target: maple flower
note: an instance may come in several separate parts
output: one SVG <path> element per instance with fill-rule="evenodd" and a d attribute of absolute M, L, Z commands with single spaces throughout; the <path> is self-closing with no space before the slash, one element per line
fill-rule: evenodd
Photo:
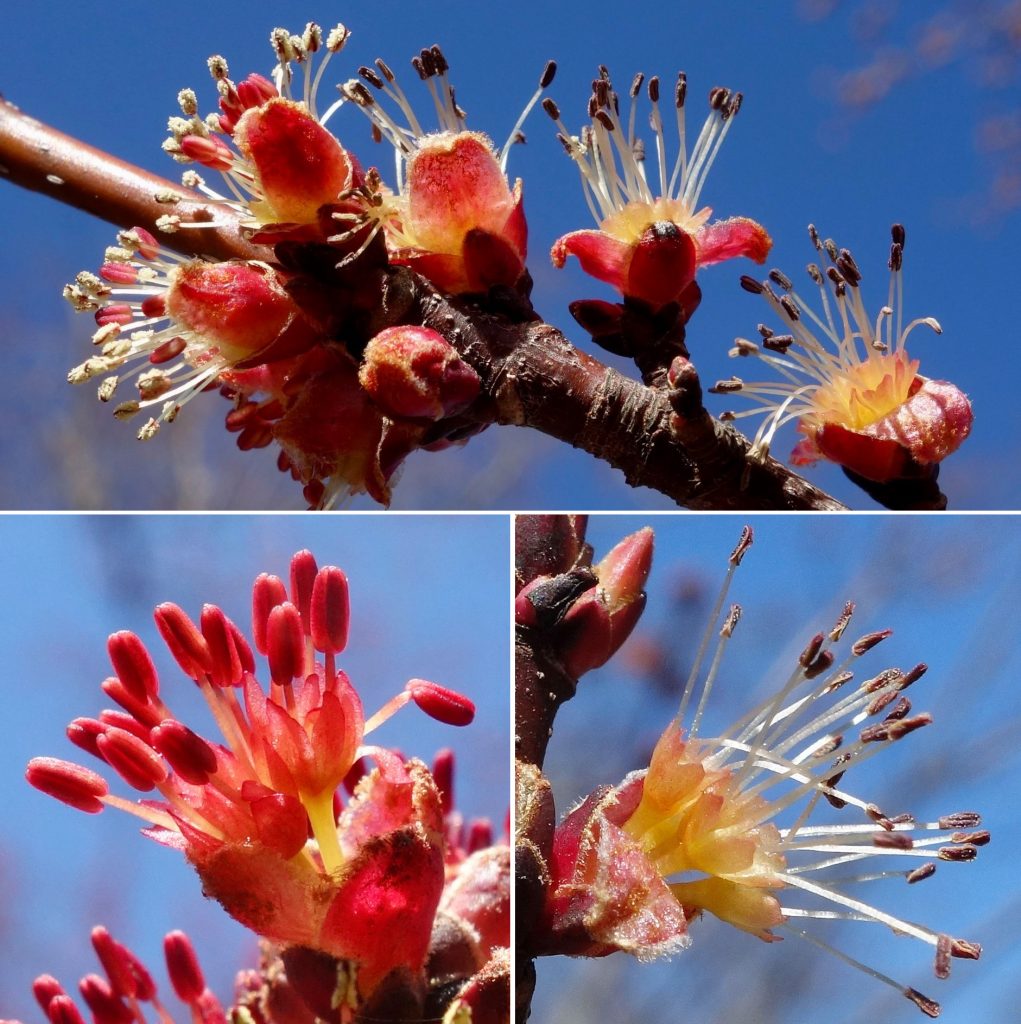
<path fill-rule="evenodd" d="M 132 951 L 112 937 L 106 928 L 98 926 L 92 930 L 91 941 L 106 977 L 94 973 L 85 975 L 80 981 L 79 990 L 95 1021 L 125 1024 L 147 1024 L 141 1005 L 149 1003 L 158 1019 L 169 1024 L 173 1017 L 161 999 L 150 972 Z M 176 996 L 187 1006 L 193 1024 L 223 1024 L 227 1019 L 222 1006 L 207 985 L 195 951 L 188 936 L 180 931 L 172 931 L 164 937 L 164 954 L 168 975 Z M 84 1024 L 84 1019 L 73 1000 L 55 977 L 44 973 L 33 981 L 33 995 L 51 1024 Z"/>
<path fill-rule="evenodd" d="M 383 230 L 392 262 L 412 267 L 447 293 L 482 292 L 495 285 L 514 286 L 524 272 L 527 238 L 520 179 L 510 188 L 505 170 L 510 146 L 522 138 L 520 128 L 543 88 L 553 80 L 555 63 L 546 64 L 538 90 L 524 110 L 499 155 L 487 135 L 467 130 L 465 114 L 457 102 L 447 76 L 448 64 L 440 48 L 434 45 L 412 60 L 414 68 L 431 93 L 439 123 L 439 131 L 425 131 L 389 65 L 377 58 L 374 68 L 360 67 L 359 76 L 341 87 L 346 98 L 360 107 L 371 120 L 375 136 L 392 144 L 395 151 L 395 188 L 392 192 L 371 171 L 361 213 L 336 213 L 335 220 L 352 225 L 330 239 L 341 243 L 371 221 L 374 234 Z M 383 107 L 372 91 L 385 95 L 397 108 L 403 124 Z"/>
<path fill-rule="evenodd" d="M 303 226 L 317 224 L 319 209 L 339 202 L 344 194 L 362 180 L 359 166 L 325 125 L 344 100 L 340 98 L 319 116 L 316 95 L 331 57 L 342 50 L 351 33 L 341 24 L 324 36 L 320 26 L 310 22 L 301 35 L 293 35 L 279 27 L 269 37 L 278 61 L 271 80 L 254 73 L 238 84 L 230 79 L 228 66 L 223 56 L 212 56 L 207 64 L 218 91 L 220 111 L 203 118 L 198 115 L 198 102 L 194 90 L 183 89 L 178 97 L 182 116 L 170 118 L 165 150 L 181 163 L 195 162 L 222 173 L 229 195 L 214 192 L 195 172 L 186 172 L 183 182 L 215 201 L 227 204 L 243 217 L 255 241 L 270 242 L 286 237 L 318 238 L 319 231 L 297 231 Z M 314 56 L 325 47 L 326 53 L 313 77 Z M 296 83 L 293 64 L 303 69 Z"/>
<path fill-rule="evenodd" d="M 99 352 L 69 372 L 68 381 L 77 384 L 102 376 L 98 391 L 100 400 L 108 403 L 123 380 L 135 377 L 139 397 L 117 405 L 113 415 L 126 420 L 145 410 L 158 410 L 137 433 L 142 441 L 154 436 L 163 422 L 172 422 L 186 403 L 207 387 L 215 385 L 225 371 L 239 364 L 283 358 L 305 350 L 319 340 L 320 331 L 287 293 L 285 277 L 269 265 L 255 261 L 212 262 L 185 258 L 159 246 L 152 234 L 137 226 L 118 235 L 119 246 L 109 248 L 98 276 L 83 270 L 64 290 L 64 296 L 77 311 L 93 311 L 98 327 L 92 339 Z"/>
<path fill-rule="evenodd" d="M 719 382 L 710 390 L 716 393 L 738 392 L 759 402 L 754 408 L 720 416 L 725 419 L 765 415 L 750 448 L 751 458 L 764 459 L 780 426 L 795 419 L 804 437 L 791 454 L 792 463 L 803 466 L 826 458 L 867 479 L 884 482 L 910 475 L 914 467 L 936 465 L 962 445 L 970 432 L 973 416 L 968 398 L 954 384 L 919 375 L 919 360 L 910 357 L 906 348 L 907 336 L 921 324 L 941 334 L 940 324 L 932 317 L 917 318 L 904 326 L 902 265 L 905 233 L 902 225 L 893 225 L 889 267 L 891 272 L 886 303 L 873 318 L 864 306 L 860 285 L 863 276 L 850 252 L 820 238 L 813 226 L 808 229 L 815 248 L 830 263 L 824 271 L 814 262 L 807 269 L 821 296 L 822 314 L 817 313 L 795 292 L 790 278 L 775 269 L 764 282 L 742 277 L 744 289 L 762 296 L 783 324 L 783 334 L 761 324 L 759 345 L 740 337 L 730 355 L 760 359 L 783 379 L 750 383 L 738 377 Z"/>
<path fill-rule="evenodd" d="M 35 758 L 26 776 L 35 787 L 88 813 L 113 805 L 144 820 L 146 836 L 183 852 L 202 879 L 203 889 L 241 923 L 276 943 L 321 951 L 346 962 L 349 982 L 342 996 L 354 1005 L 366 999 L 390 971 L 401 966 L 420 976 L 428 949 L 433 918 L 444 886 L 443 821 L 440 792 L 426 766 L 363 740 L 408 701 L 447 724 L 466 725 L 475 711 L 465 696 L 417 678 L 367 720 L 359 696 L 335 660 L 348 643 L 348 580 L 337 567 L 318 568 L 311 553 L 303 550 L 292 559 L 289 589 L 277 576 L 261 574 L 252 591 L 254 646 L 268 660 L 269 693 L 256 681 L 254 654 L 240 629 L 216 606 L 205 605 L 198 626 L 176 604 L 161 604 L 155 611 L 156 626 L 179 667 L 202 691 L 225 742 L 206 741 L 175 716 L 164 699 L 154 664 L 140 637 L 128 631 L 113 634 L 107 643 L 114 673 L 101 687 L 122 709 L 71 722 L 68 737 L 143 794 L 159 793 L 134 803 L 112 794 L 102 775 L 58 758 Z M 343 805 L 337 790 L 361 757 L 376 762 L 372 771 L 361 770 L 351 799 Z"/>
<path fill-rule="evenodd" d="M 658 77 L 649 78 L 646 91 L 651 104 L 650 125 L 654 136 L 658 186 L 648 179 L 646 146 L 635 132 L 637 102 L 645 76 L 636 74 L 629 91 L 631 104 L 625 127 L 606 67 L 601 67 L 589 103 L 590 123 L 575 137 L 563 124 L 556 104 L 547 98 L 542 105 L 558 127 L 560 141 L 580 171 L 585 198 L 600 230 L 576 230 L 556 240 L 550 254 L 555 266 L 562 268 L 569 254 L 577 257 L 586 273 L 612 285 L 626 297 L 642 300 L 656 309 L 677 301 L 689 317 L 700 297 L 695 279 L 698 268 L 742 255 L 763 263 L 772 244 L 768 233 L 756 222 L 742 216 L 710 223 L 711 207 L 697 208 L 706 178 L 741 104 L 742 94 L 715 87 L 709 94 L 710 113 L 689 155 L 685 127 L 686 75 L 680 72 L 673 95 L 680 149 L 672 167 L 668 167 Z"/>
<path fill-rule="evenodd" d="M 898 990 L 931 1017 L 940 1011 L 935 1001 L 833 948 L 801 925 L 816 919 L 843 919 L 880 924 L 934 948 L 936 977 L 947 978 L 952 957 L 979 959 L 981 947 L 885 912 L 858 895 L 858 886 L 878 878 L 900 877 L 914 884 L 934 874 L 937 862 L 970 862 L 989 838 L 975 812 L 953 813 L 925 823 L 906 813 L 889 814 L 843 787 L 843 775 L 933 721 L 927 713 L 914 714 L 904 691 L 926 672 L 924 663 L 905 671 L 892 667 L 857 682 L 857 661 L 891 634 L 889 630 L 868 633 L 839 651 L 855 607 L 848 603 L 833 628 L 810 639 L 783 685 L 713 739 L 700 733 L 724 648 L 736 628 L 742 610 L 735 604 L 725 615 L 704 681 L 697 685 L 734 571 L 752 542 L 747 528 L 731 558 L 726 578 L 684 691 L 679 711 L 657 743 L 647 769 L 632 773 L 618 786 L 597 791 L 570 813 L 555 834 L 548 913 L 553 950 L 599 956 L 622 949 L 644 960 L 679 950 L 690 941 L 688 926 L 706 912 L 769 943 L 795 934 Z M 852 812 L 858 820 L 820 820 L 825 805 Z M 870 868 L 876 860 L 912 865 L 905 870 Z"/>

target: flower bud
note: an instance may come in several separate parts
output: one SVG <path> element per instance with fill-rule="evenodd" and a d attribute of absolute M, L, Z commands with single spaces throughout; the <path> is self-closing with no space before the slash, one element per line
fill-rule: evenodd
<path fill-rule="evenodd" d="M 332 202 L 352 185 L 354 167 L 351 159 L 336 138 L 316 120 L 304 105 L 278 97 L 248 111 L 241 116 L 234 130 L 234 140 L 240 151 L 253 165 L 264 201 L 252 203 L 252 213 L 262 222 L 312 223 L 320 206 Z"/>
<path fill-rule="evenodd" d="M 473 402 L 480 391 L 480 380 L 474 369 L 462 360 L 455 349 L 437 332 L 429 328 L 407 325 L 385 329 L 370 340 L 365 350 L 358 380 L 380 408 L 392 416 L 437 420 L 461 411 Z"/>

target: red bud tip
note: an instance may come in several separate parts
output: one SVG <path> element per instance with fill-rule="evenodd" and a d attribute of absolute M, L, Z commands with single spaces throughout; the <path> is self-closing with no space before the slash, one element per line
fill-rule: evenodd
<path fill-rule="evenodd" d="M 51 1000 L 56 997 L 67 994 L 55 977 L 45 974 L 35 978 L 32 986 L 33 994 L 41 1009 L 45 1013 Z"/>
<path fill-rule="evenodd" d="M 210 681 L 217 686 L 223 687 L 240 684 L 242 676 L 241 662 L 234 643 L 234 632 L 229 621 L 221 609 L 215 605 L 207 604 L 203 606 L 200 618 L 200 628 L 210 654 L 211 664 Z"/>
<path fill-rule="evenodd" d="M 181 608 L 170 602 L 158 605 L 154 612 L 155 623 L 165 643 L 185 674 L 197 681 L 212 671 L 212 659 L 205 640 L 197 627 Z"/>
<path fill-rule="evenodd" d="M 304 673 L 304 635 L 301 616 L 294 604 L 286 602 L 272 609 L 269 615 L 267 629 L 267 652 L 272 680 L 275 684 L 283 686 L 288 685 L 296 678 L 302 677 Z"/>
<path fill-rule="evenodd" d="M 186 934 L 180 931 L 173 931 L 164 937 L 164 951 L 170 981 L 178 997 L 186 1004 L 191 1005 L 198 1001 L 206 987 L 204 977 L 193 947 Z"/>
<path fill-rule="evenodd" d="M 258 576 L 253 586 L 252 610 L 253 636 L 256 648 L 264 657 L 268 650 L 266 636 L 268 617 L 273 608 L 287 601 L 287 592 L 283 581 L 277 576 L 264 573 Z"/>
<path fill-rule="evenodd" d="M 166 719 L 150 733 L 150 741 L 154 749 L 161 754 L 179 776 L 190 784 L 201 786 L 208 783 L 210 776 L 217 771 L 217 759 L 214 751 L 208 742 L 175 719 Z"/>
<path fill-rule="evenodd" d="M 76 764 L 51 757 L 36 757 L 29 762 L 26 772 L 26 779 L 31 785 L 50 796 L 87 813 L 97 813 L 103 809 L 101 799 L 109 793 L 107 782 L 100 775 Z"/>
<path fill-rule="evenodd" d="M 454 806 L 454 780 L 455 758 L 454 752 L 450 748 L 445 748 L 436 753 L 432 768 L 432 775 L 440 794 L 442 811 L 444 815 L 450 814 Z"/>
<path fill-rule="evenodd" d="M 611 614 L 624 605 L 630 604 L 641 595 L 651 568 L 655 535 L 649 526 L 627 537 L 616 545 L 594 568 L 605 597 L 605 602 Z"/>
<path fill-rule="evenodd" d="M 50 1024 L 85 1024 L 84 1019 L 71 998 L 65 995 L 60 995 L 52 999 L 48 1005 L 46 1012 Z"/>
<path fill-rule="evenodd" d="M 432 718 L 451 726 L 465 726 L 473 721 L 475 714 L 475 705 L 467 697 L 434 683 L 419 679 L 413 679 L 406 684 L 405 689 L 419 708 Z"/>
<path fill-rule="evenodd" d="M 314 648 L 323 653 L 337 654 L 344 650 L 348 641 L 349 618 L 349 594 L 347 577 L 338 567 L 328 566 L 318 572 L 312 590 L 310 612 L 310 630 Z"/>
<path fill-rule="evenodd" d="M 299 611 L 304 634 L 308 634 L 310 627 L 310 609 L 313 589 L 318 570 L 316 561 L 312 553 L 308 549 L 297 552 L 292 558 L 290 568 L 290 587 L 291 601 Z"/>
<path fill-rule="evenodd" d="M 470 824 L 466 844 L 467 852 L 471 854 L 492 845 L 493 841 L 492 823 L 487 819 L 474 819 Z"/>
<path fill-rule="evenodd" d="M 139 637 L 131 631 L 126 630 L 112 634 L 107 641 L 108 652 L 114 671 L 129 693 L 138 700 L 144 703 L 158 692 L 158 676 L 150 655 Z"/>
<path fill-rule="evenodd" d="M 97 739 L 97 746 L 104 759 L 114 768 L 127 784 L 140 791 L 147 792 L 167 779 L 168 771 L 162 759 L 150 746 L 131 733 L 116 727 L 108 727 Z"/>

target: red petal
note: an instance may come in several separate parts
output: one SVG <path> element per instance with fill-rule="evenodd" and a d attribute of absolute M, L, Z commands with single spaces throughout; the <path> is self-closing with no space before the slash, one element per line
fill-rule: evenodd
<path fill-rule="evenodd" d="M 764 262 L 772 246 L 772 239 L 762 226 L 748 218 L 737 217 L 704 225 L 696 234 L 695 239 L 698 251 L 698 266 L 713 264 L 739 256 L 747 257 L 758 263 Z"/>
<path fill-rule="evenodd" d="M 563 266 L 568 255 L 576 256 L 585 272 L 599 280 L 603 281 L 623 292 L 625 277 L 633 246 L 603 232 L 592 230 L 570 232 L 556 241 L 551 250 L 552 263 L 558 268 Z"/>

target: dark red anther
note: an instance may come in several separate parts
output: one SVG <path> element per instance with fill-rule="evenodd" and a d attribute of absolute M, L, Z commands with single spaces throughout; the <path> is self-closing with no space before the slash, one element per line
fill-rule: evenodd
<path fill-rule="evenodd" d="M 152 660 L 144 644 L 136 634 L 126 629 L 110 635 L 107 642 L 108 652 L 114 671 L 130 694 L 138 700 L 144 702 L 158 694 L 158 676 Z"/>
<path fill-rule="evenodd" d="M 103 757 L 131 787 L 146 793 L 167 779 L 168 774 L 166 766 L 154 749 L 126 730 L 110 726 L 97 739 L 97 745 Z"/>
<path fill-rule="evenodd" d="M 299 611 L 303 630 L 307 636 L 310 631 L 310 609 L 313 589 L 318 570 L 318 566 L 312 553 L 306 549 L 296 553 L 292 558 L 290 566 L 290 589 L 291 601 Z"/>
<path fill-rule="evenodd" d="M 253 637 L 256 648 L 264 657 L 267 653 L 267 624 L 271 609 L 287 601 L 287 592 L 283 581 L 277 576 L 264 573 L 258 576 L 253 584 L 252 610 Z"/>
<path fill-rule="evenodd" d="M 71 721 L 66 729 L 66 735 L 73 744 L 98 759 L 103 760 L 96 743 L 97 738 L 103 731 L 105 727 L 99 720 L 84 717 L 80 717 Z"/>
<path fill-rule="evenodd" d="M 314 648 L 322 653 L 337 654 L 345 649 L 348 637 L 350 611 L 348 581 L 342 570 L 333 566 L 326 566 L 316 574 L 312 590 L 310 605 L 310 633 Z"/>
<path fill-rule="evenodd" d="M 98 975 L 89 973 L 79 981 L 79 991 L 92 1013 L 94 1024 L 127 1024 L 135 1020 L 134 1011 L 115 994 L 107 981 Z"/>
<path fill-rule="evenodd" d="M 159 253 L 159 243 L 153 234 L 143 227 L 136 225 L 131 229 L 131 233 L 136 236 L 138 244 L 137 249 L 137 253 L 142 260 L 150 261 L 155 260 Z"/>
<path fill-rule="evenodd" d="M 38 1004 L 45 1013 L 51 1000 L 59 995 L 66 995 L 65 991 L 56 978 L 51 975 L 46 974 L 38 976 L 33 982 L 32 987 L 33 994 Z"/>
<path fill-rule="evenodd" d="M 138 269 L 130 264 L 118 262 L 106 262 L 100 267 L 99 275 L 103 280 L 113 284 L 131 285 L 137 282 L 138 276 Z"/>
<path fill-rule="evenodd" d="M 429 716 L 448 725 L 463 726 L 470 724 L 474 720 L 475 704 L 463 695 L 434 683 L 419 679 L 413 679 L 406 684 L 405 689 L 410 695 L 415 704 Z"/>
<path fill-rule="evenodd" d="M 272 679 L 275 684 L 282 686 L 290 685 L 293 679 L 304 677 L 304 636 L 301 617 L 297 608 L 288 601 L 273 608 L 269 614 L 267 626 L 267 655 Z"/>
<path fill-rule="evenodd" d="M 455 758 L 454 752 L 447 747 L 437 752 L 432 765 L 432 775 L 440 794 L 442 811 L 444 815 L 450 814 L 454 807 L 454 780 Z"/>
<path fill-rule="evenodd" d="M 149 743 L 150 728 L 145 726 L 131 715 L 121 711 L 106 709 L 99 714 L 99 722 L 103 729 L 112 726 L 122 729 L 133 734 L 145 743 Z"/>
<path fill-rule="evenodd" d="M 853 643 L 851 649 L 853 655 L 860 656 L 877 645 L 883 640 L 892 634 L 892 630 L 887 629 L 866 634 Z"/>
<path fill-rule="evenodd" d="M 466 846 L 467 852 L 471 854 L 492 845 L 493 840 L 492 825 L 489 819 L 473 819 L 469 825 Z"/>
<path fill-rule="evenodd" d="M 150 741 L 154 749 L 165 758 L 175 772 L 185 781 L 194 785 L 205 785 L 217 768 L 217 760 L 214 750 L 206 740 L 175 719 L 167 719 L 151 731 Z"/>
<path fill-rule="evenodd" d="M 53 998 L 47 1006 L 46 1013 L 50 1024 L 85 1024 L 84 1019 L 72 999 L 66 995 L 60 995 Z"/>
<path fill-rule="evenodd" d="M 170 339 L 157 347 L 149 356 L 149 362 L 154 365 L 162 365 L 172 360 L 182 353 L 185 349 L 187 344 L 184 338 L 178 336 Z"/>
<path fill-rule="evenodd" d="M 109 677 L 99 685 L 103 692 L 112 700 L 123 708 L 138 721 L 150 729 L 158 723 L 162 717 L 155 705 L 138 701 L 128 692 L 118 677 Z"/>
<path fill-rule="evenodd" d="M 831 668 L 835 659 L 832 651 L 826 650 L 820 652 L 816 657 L 812 663 L 804 668 L 804 672 L 806 679 L 813 679 L 823 674 Z"/>
<path fill-rule="evenodd" d="M 155 623 L 165 643 L 185 674 L 197 681 L 206 676 L 212 669 L 212 659 L 207 645 L 198 628 L 181 608 L 170 602 L 158 605 L 154 612 Z"/>
<path fill-rule="evenodd" d="M 240 658 L 234 643 L 234 633 L 226 616 L 219 607 L 211 604 L 205 604 L 202 609 L 200 620 L 201 631 L 210 654 L 212 668 L 209 676 L 214 685 L 224 687 L 240 684 L 243 672 Z"/>
<path fill-rule="evenodd" d="M 232 634 L 235 649 L 238 655 L 244 673 L 255 673 L 255 663 L 253 654 L 247 639 L 242 631 L 228 617 L 227 622 Z"/>
<path fill-rule="evenodd" d="M 809 642 L 804 649 L 798 659 L 801 666 L 806 668 L 811 665 L 821 649 L 824 638 L 822 633 L 817 633 Z"/>
<path fill-rule="evenodd" d="M 166 316 L 166 301 L 165 294 L 159 293 L 160 294 L 150 295 L 143 299 L 139 307 L 146 318 L 160 318 Z M 184 339 L 171 339 L 171 342 L 163 343 L 168 345 L 175 341 Z"/>
<path fill-rule="evenodd" d="M 32 758 L 27 767 L 25 778 L 32 786 L 70 806 L 88 813 L 97 813 L 104 808 L 101 799 L 109 793 L 107 782 L 100 775 L 76 764 L 51 757 Z"/>
<path fill-rule="evenodd" d="M 178 997 L 189 1006 L 197 1002 L 205 989 L 205 980 L 194 949 L 186 934 L 181 931 L 172 931 L 164 937 L 164 952 L 170 981 Z"/>

